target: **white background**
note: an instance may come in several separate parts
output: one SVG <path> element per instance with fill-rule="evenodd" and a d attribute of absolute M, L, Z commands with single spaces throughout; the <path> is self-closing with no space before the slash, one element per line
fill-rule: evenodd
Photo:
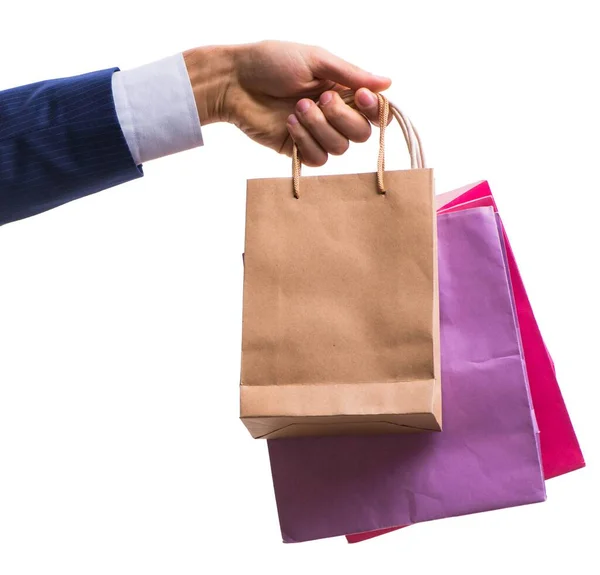
<path fill-rule="evenodd" d="M 396 0 L 392 2 L 204 2 L 200 1 L 6 2 L 2 4 L 0 43 L 0 88 L 109 67 L 131 68 L 200 44 L 246 42 L 271 38 L 318 44 L 370 70 L 394 78 L 390 96 L 407 111 L 421 132 L 440 193 L 479 179 L 490 180 L 588 462 L 586 469 L 549 481 L 547 503 L 417 526 L 352 547 L 340 539 L 288 546 L 281 543 L 265 443 L 252 440 L 238 418 L 245 179 L 289 175 L 290 161 L 256 145 L 228 125 L 205 127 L 205 147 L 145 165 L 146 178 L 0 229 L 0 574 L 262 573 L 463 573 L 598 573 L 598 435 L 599 385 L 598 174 L 600 122 L 598 76 L 599 41 L 593 1 L 446 2 Z M 318 172 L 372 171 L 376 154 L 375 139 L 320 168 Z M 407 166 L 399 135 L 392 145 L 389 166 Z"/>

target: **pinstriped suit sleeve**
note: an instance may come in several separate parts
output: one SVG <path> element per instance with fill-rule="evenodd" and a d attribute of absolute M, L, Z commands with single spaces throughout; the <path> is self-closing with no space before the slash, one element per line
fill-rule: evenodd
<path fill-rule="evenodd" d="M 112 90 L 112 74 L 119 69 L 115 68 L 73 77 L 42 82 L 0 92 L 0 225 L 48 210 L 70 201 L 142 176 L 141 166 L 136 166 L 120 126 L 115 109 Z"/>

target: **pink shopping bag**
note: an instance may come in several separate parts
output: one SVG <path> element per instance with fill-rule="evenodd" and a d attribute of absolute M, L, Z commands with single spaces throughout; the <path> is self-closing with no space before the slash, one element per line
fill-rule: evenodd
<path fill-rule="evenodd" d="M 540 431 L 540 439 L 544 477 L 548 479 L 582 468 L 585 464 L 584 459 L 558 384 L 553 363 L 543 340 L 532 310 L 518 267 L 505 230 L 503 231 L 506 248 L 506 255 L 527 370 L 533 406 Z M 439 196 L 437 198 L 438 214 L 453 212 L 480 206 L 491 206 L 498 211 L 488 182 L 482 181 Z M 355 543 L 401 528 L 397 527 L 383 530 L 346 536 L 350 543 Z"/>
<path fill-rule="evenodd" d="M 283 541 L 295 542 L 339 535 L 542 501 L 545 496 L 538 441 L 527 384 L 526 374 L 497 220 L 491 207 L 438 216 L 442 358 L 445 427 L 442 433 L 422 435 L 288 439 L 269 441 L 270 458 Z"/>
<path fill-rule="evenodd" d="M 546 480 L 583 467 L 585 463 L 575 432 L 559 387 L 552 361 L 543 340 L 530 303 L 513 253 L 505 231 L 504 234 L 508 263 L 523 346 L 533 403 L 539 428 L 544 472 Z M 442 213 L 482 205 L 492 205 L 497 210 L 488 181 L 483 181 L 450 193 L 438 196 L 438 212 Z"/>

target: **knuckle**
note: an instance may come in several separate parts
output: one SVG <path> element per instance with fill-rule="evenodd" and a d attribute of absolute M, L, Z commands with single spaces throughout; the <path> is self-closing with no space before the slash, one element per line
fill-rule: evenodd
<path fill-rule="evenodd" d="M 296 110 L 301 113 L 305 112 L 312 103 L 311 99 L 305 98 L 301 98 L 303 99 L 298 100 L 296 104 Z"/>
<path fill-rule="evenodd" d="M 302 112 L 302 118 L 306 124 L 315 125 L 320 125 L 326 123 L 326 119 L 322 110 L 313 102 L 309 100 L 309 104 L 307 109 Z"/>
<path fill-rule="evenodd" d="M 328 124 L 327 119 L 324 114 L 320 109 L 315 106 L 313 110 L 312 108 L 306 115 L 307 123 L 313 128 L 322 128 Z"/>
<path fill-rule="evenodd" d="M 374 123 L 375 124 L 379 125 L 379 112 L 377 108 L 373 109 L 365 110 L 364 113 L 368 120 Z"/>
<path fill-rule="evenodd" d="M 326 163 L 327 159 L 327 154 L 312 154 L 304 159 L 305 164 L 310 167 L 321 167 Z"/>
<path fill-rule="evenodd" d="M 352 141 L 359 143 L 363 143 L 367 141 L 370 137 L 372 132 L 371 127 L 369 123 L 365 121 L 361 127 L 356 133 Z"/>
<path fill-rule="evenodd" d="M 329 152 L 334 155 L 342 155 L 347 151 L 349 147 L 349 142 L 346 140 L 342 140 L 344 141 L 337 142 L 330 148 Z"/>
<path fill-rule="evenodd" d="M 308 134 L 302 133 L 293 134 L 292 138 L 303 158 L 308 158 L 312 156 L 312 138 L 309 137 Z"/>
<path fill-rule="evenodd" d="M 326 107 L 324 113 L 328 119 L 334 122 L 343 118 L 346 112 L 346 105 L 338 96 Z"/>
<path fill-rule="evenodd" d="M 289 127 L 289 132 L 292 137 L 293 141 L 299 145 L 303 143 L 307 140 L 307 134 L 303 130 L 298 127 L 298 125 L 294 125 Z"/>

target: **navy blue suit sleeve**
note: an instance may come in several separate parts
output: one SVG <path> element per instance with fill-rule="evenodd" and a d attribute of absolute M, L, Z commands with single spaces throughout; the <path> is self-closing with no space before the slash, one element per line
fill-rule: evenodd
<path fill-rule="evenodd" d="M 112 91 L 112 74 L 119 69 L 115 68 L 72 77 L 41 82 L 0 92 L 0 225 L 45 211 L 70 201 L 142 176 L 141 166 L 136 166 L 122 132 L 115 109 Z"/>

